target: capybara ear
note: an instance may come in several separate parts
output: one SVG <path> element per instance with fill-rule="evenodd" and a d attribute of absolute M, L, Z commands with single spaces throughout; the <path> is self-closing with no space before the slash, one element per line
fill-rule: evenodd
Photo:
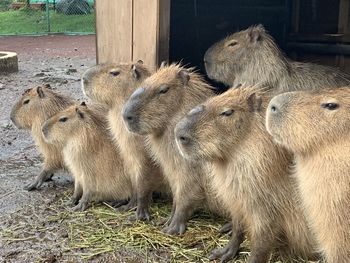
<path fill-rule="evenodd" d="M 138 60 L 137 63 L 143 65 L 144 64 L 143 60 Z"/>
<path fill-rule="evenodd" d="M 160 67 L 161 68 L 165 67 L 166 65 L 167 67 L 167 61 L 162 61 Z"/>
<path fill-rule="evenodd" d="M 256 26 L 254 26 L 248 29 L 248 34 L 251 42 L 254 43 L 255 43 L 261 40 L 262 35 L 265 31 L 264 25 L 260 24 Z"/>
<path fill-rule="evenodd" d="M 248 97 L 247 102 L 249 107 L 252 112 L 256 111 L 260 111 L 261 110 L 262 100 L 261 96 L 259 96 L 255 93 L 253 93 Z"/>
<path fill-rule="evenodd" d="M 135 79 L 139 79 L 140 75 L 140 72 L 138 70 L 136 65 L 134 63 L 132 66 L 132 72 L 133 76 Z"/>
<path fill-rule="evenodd" d="M 46 97 L 45 96 L 45 95 L 43 91 L 41 86 L 38 86 L 37 89 L 37 93 L 39 97 L 40 98 Z"/>
<path fill-rule="evenodd" d="M 80 106 L 82 106 L 86 107 L 87 106 L 84 100 L 83 102 L 81 102 Z"/>
<path fill-rule="evenodd" d="M 80 111 L 79 108 L 75 107 L 77 108 L 75 109 L 77 114 L 78 114 L 79 118 L 84 119 L 84 115 L 83 112 Z"/>
<path fill-rule="evenodd" d="M 45 83 L 44 86 L 46 88 L 51 89 L 51 85 L 49 83 Z"/>
<path fill-rule="evenodd" d="M 183 84 L 183 85 L 187 85 L 189 81 L 190 77 L 188 70 L 182 69 L 183 70 L 179 71 L 178 75 L 180 78 Z"/>

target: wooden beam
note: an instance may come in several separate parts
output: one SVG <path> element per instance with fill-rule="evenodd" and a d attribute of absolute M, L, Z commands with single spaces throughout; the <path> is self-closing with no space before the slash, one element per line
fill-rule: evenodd
<path fill-rule="evenodd" d="M 133 0 L 96 0 L 95 7 L 96 5 L 96 27 L 97 35 L 96 33 L 97 51 L 97 59 L 98 63 L 113 62 L 128 62 L 132 60 L 132 7 Z"/>
<path fill-rule="evenodd" d="M 350 33 L 350 24 L 349 26 L 350 21 L 349 17 L 350 5 L 350 0 L 340 0 L 339 7 L 338 29 L 338 33 Z"/>
<path fill-rule="evenodd" d="M 141 60 L 152 69 L 155 70 L 162 60 L 168 60 L 169 52 L 170 11 L 170 0 L 96 0 L 96 29 L 97 57 L 98 63 L 111 62 L 127 62 Z"/>

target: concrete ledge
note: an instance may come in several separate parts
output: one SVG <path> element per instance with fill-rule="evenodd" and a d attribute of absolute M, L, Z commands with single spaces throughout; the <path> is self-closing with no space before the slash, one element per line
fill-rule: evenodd
<path fill-rule="evenodd" d="M 18 72 L 18 58 L 16 53 L 12 52 L 10 52 L 0 51 L 0 74 L 2 74 L 14 72 Z"/>

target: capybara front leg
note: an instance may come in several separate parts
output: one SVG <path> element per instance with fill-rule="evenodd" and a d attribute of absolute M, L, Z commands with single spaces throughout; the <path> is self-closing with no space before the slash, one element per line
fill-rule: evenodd
<path fill-rule="evenodd" d="M 260 233 L 260 232 L 255 234 L 251 241 L 251 253 L 248 262 L 251 263 L 265 263 L 269 262 L 269 258 L 270 258 L 272 247 L 272 243 L 270 239 L 266 239 L 267 236 L 272 234 L 266 233 Z"/>
<path fill-rule="evenodd" d="M 231 238 L 229 242 L 225 247 L 216 249 L 212 251 L 211 255 L 209 256 L 209 260 L 213 260 L 220 259 L 220 262 L 226 262 L 234 258 L 236 255 L 240 246 L 244 239 L 244 234 L 241 227 L 240 226 L 237 222 L 235 222 L 231 224 L 232 230 L 232 234 Z"/>
<path fill-rule="evenodd" d="M 39 189 L 42 184 L 47 181 L 50 180 L 53 175 L 54 171 L 53 169 L 46 169 L 44 168 L 40 173 L 34 180 L 34 181 L 24 187 L 24 190 L 31 191 L 37 189 Z"/>
<path fill-rule="evenodd" d="M 168 226 L 166 226 L 163 230 L 164 233 L 171 235 L 179 235 L 183 234 L 186 230 L 188 220 L 193 213 L 194 208 L 190 201 L 191 200 L 180 200 L 183 202 L 176 202 L 176 204 L 174 207 L 174 212 L 172 216 L 171 220 Z"/>
<path fill-rule="evenodd" d="M 83 194 L 83 190 L 82 185 L 78 181 L 76 178 L 75 181 L 74 188 L 75 186 L 74 192 L 72 196 L 68 202 L 65 204 L 69 206 L 74 206 L 78 204 L 79 201 Z"/>

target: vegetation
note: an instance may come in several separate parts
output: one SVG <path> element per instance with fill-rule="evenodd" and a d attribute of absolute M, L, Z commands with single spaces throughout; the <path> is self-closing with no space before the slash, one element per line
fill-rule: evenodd
<path fill-rule="evenodd" d="M 0 12 L 0 34 L 31 34 L 44 33 L 48 32 L 48 23 L 47 19 L 46 12 L 42 11 L 27 9 L 28 8 L 23 8 L 19 10 L 11 10 L 4 12 Z M 50 32 L 80 32 L 91 33 L 95 32 L 95 15 L 94 13 L 86 15 L 69 15 L 59 14 L 53 11 L 50 11 Z"/>

